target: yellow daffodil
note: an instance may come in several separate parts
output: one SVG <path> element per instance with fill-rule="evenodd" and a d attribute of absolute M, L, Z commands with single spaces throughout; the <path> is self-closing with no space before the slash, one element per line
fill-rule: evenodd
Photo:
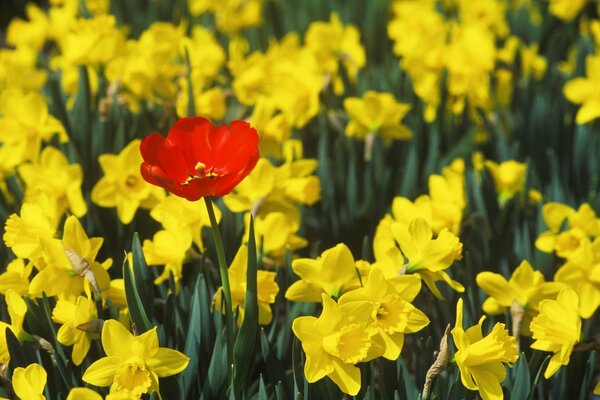
<path fill-rule="evenodd" d="M 414 218 L 419 217 L 426 220 L 436 235 L 446 228 L 455 234 L 459 233 L 466 201 L 464 171 L 465 167 L 463 159 L 455 159 L 451 164 L 443 169 L 441 174 L 431 174 L 428 180 L 429 195 L 422 195 L 416 198 L 414 202 L 404 197 L 395 197 L 392 203 L 391 212 L 394 221 L 408 225 Z"/>
<path fill-rule="evenodd" d="M 83 178 L 82 167 L 78 164 L 69 164 L 67 159 L 61 151 L 53 147 L 48 146 L 42 151 L 39 158 L 39 162 L 35 164 L 28 163 L 18 167 L 19 174 L 26 186 L 25 198 L 29 200 L 36 191 L 41 191 L 47 194 L 49 198 L 56 202 L 57 206 L 57 212 L 61 214 L 68 208 L 76 217 L 81 217 L 87 212 L 87 206 L 83 198 L 81 190 L 81 186 Z"/>
<path fill-rule="evenodd" d="M 104 323 L 102 331 L 102 345 L 107 356 L 98 360 L 88 367 L 82 378 L 85 382 L 101 387 L 112 385 L 111 392 L 117 392 L 128 389 L 133 396 L 140 396 L 145 393 L 159 392 L 159 385 L 158 378 L 178 374 L 186 368 L 190 359 L 178 351 L 172 349 L 159 347 L 158 336 L 155 328 L 138 336 L 134 336 L 120 323 L 114 320 L 109 320 Z"/>
<path fill-rule="evenodd" d="M 496 323 L 490 333 L 484 337 L 482 331 L 482 326 L 485 316 L 480 319 L 478 324 L 464 330 L 463 325 L 463 299 L 458 299 L 457 306 L 456 326 L 452 330 L 452 334 L 457 351 L 454 357 L 459 368 L 462 382 L 467 389 L 478 390 L 483 400 L 502 399 L 503 395 L 501 384 L 506 376 L 505 364 L 510 367 L 518 358 L 517 347 L 515 338 L 510 336 L 504 324 Z"/>
<path fill-rule="evenodd" d="M 499 164 L 490 160 L 486 160 L 485 164 L 493 179 L 499 202 L 502 205 L 519 193 L 523 192 L 525 183 L 527 167 L 526 163 L 520 163 L 514 160 L 505 161 Z"/>
<path fill-rule="evenodd" d="M 18 258 L 13 260 L 6 266 L 6 270 L 0 276 L 0 293 L 5 294 L 10 289 L 14 290 L 17 293 L 22 296 L 27 295 L 29 288 L 29 278 L 33 269 L 33 264 L 29 262 L 26 266 L 23 259 Z"/>
<path fill-rule="evenodd" d="M 204 251 L 204 246 L 202 240 L 202 228 L 211 226 L 205 205 L 201 202 L 191 202 L 182 197 L 171 195 L 167 195 L 160 203 L 153 207 L 150 213 L 151 217 L 161 223 L 166 230 L 174 232 L 180 230 L 189 232 L 193 241 L 201 251 Z M 215 208 L 215 217 L 218 224 L 222 216 L 220 209 Z"/>
<path fill-rule="evenodd" d="M 564 95 L 570 102 L 582 105 L 578 111 L 575 119 L 578 124 L 585 124 L 599 117 L 600 117 L 600 95 L 597 94 L 600 87 L 600 55 L 589 55 L 586 59 L 586 77 L 578 77 L 571 80 L 564 86 Z"/>
<path fill-rule="evenodd" d="M 544 374 L 545 378 L 550 378 L 559 369 L 561 365 L 567 365 L 575 344 L 579 342 L 581 335 L 581 321 L 579 313 L 579 299 L 575 291 L 567 287 L 560 291 L 556 300 L 550 299 L 543 300 L 539 305 L 540 314 L 531 321 L 530 328 L 533 337 L 536 341 L 532 343 L 531 348 L 554 353 Z"/>
<path fill-rule="evenodd" d="M 41 50 L 47 38 L 49 25 L 48 17 L 45 12 L 33 3 L 26 4 L 25 10 L 28 21 L 22 19 L 17 17 L 12 19 L 6 31 L 6 39 L 7 43 L 18 48 L 24 47 L 36 52 Z"/>
<path fill-rule="evenodd" d="M 284 212 L 279 211 L 275 211 L 259 216 L 254 220 L 255 234 L 263 255 L 263 262 L 269 266 L 278 266 L 284 258 L 286 250 L 294 251 L 307 246 L 309 242 L 296 234 L 300 227 L 299 221 L 294 211 L 285 210 Z M 245 229 L 244 240 L 248 237 L 250 218 L 250 214 L 247 213 L 244 218 L 245 224 Z"/>
<path fill-rule="evenodd" d="M 95 66 L 100 65 L 105 65 L 125 49 L 125 36 L 122 31 L 117 28 L 116 23 L 116 18 L 111 15 L 100 15 L 87 19 L 79 19 L 74 22 L 67 33 L 59 42 L 63 55 L 69 62 L 74 64 Z"/>
<path fill-rule="evenodd" d="M 8 290 L 5 298 L 7 305 L 8 313 L 12 322 L 9 324 L 0 320 L 0 363 L 6 364 L 10 361 L 10 357 L 6 337 L 6 332 L 9 328 L 19 341 L 30 339 L 30 335 L 23 329 L 24 318 L 27 311 L 27 306 L 22 297 L 12 290 Z"/>
<path fill-rule="evenodd" d="M 216 20 L 218 30 L 229 34 L 235 37 L 238 31 L 245 28 L 259 25 L 262 21 L 261 17 L 262 13 L 263 0 L 250 0 L 246 1 L 238 0 L 189 0 L 189 10 L 192 16 L 197 16 L 209 11 L 213 13 Z"/>
<path fill-rule="evenodd" d="M 42 394 L 46 385 L 47 378 L 47 374 L 43 367 L 39 364 L 35 363 L 29 365 L 25 368 L 19 367 L 14 370 L 12 380 L 13 389 L 17 397 L 22 400 L 44 400 L 47 398 Z"/>
<path fill-rule="evenodd" d="M 583 203 L 577 211 L 570 207 L 564 204 L 553 202 L 544 204 L 542 211 L 544 221 L 550 230 L 540 234 L 536 240 L 535 245 L 539 250 L 549 253 L 555 251 L 560 252 L 559 256 L 566 258 L 572 253 L 576 252 L 579 246 L 580 240 L 585 236 L 595 237 L 600 235 L 600 221 L 589 204 Z M 567 222 L 566 229 L 577 229 L 561 236 L 566 221 Z"/>
<path fill-rule="evenodd" d="M 308 382 L 313 383 L 327 376 L 339 387 L 341 391 L 352 396 L 357 394 L 361 387 L 360 370 L 355 364 L 378 357 L 383 353 L 383 348 L 379 343 L 372 340 L 376 330 L 366 328 L 371 320 L 371 315 L 373 308 L 370 302 L 357 301 L 344 305 L 340 305 L 323 293 L 322 296 L 323 310 L 319 318 L 309 316 L 299 317 L 294 320 L 292 330 L 301 342 L 306 358 L 304 373 Z"/>
<path fill-rule="evenodd" d="M 47 142 L 57 134 L 61 143 L 69 141 L 66 132 L 60 121 L 49 114 L 46 100 L 37 92 L 24 93 L 16 90 L 5 90 L 0 96 L 0 141 L 2 145 L 0 149 L 0 170 L 11 170 L 26 161 L 37 160 L 43 142 Z"/>
<path fill-rule="evenodd" d="M 317 113 L 319 109 L 319 94 L 323 85 L 323 79 L 318 62 L 313 52 L 301 46 L 299 36 L 295 33 L 290 33 L 278 42 L 272 42 L 265 53 L 256 51 L 245 57 L 231 59 L 228 66 L 233 76 L 232 88 L 236 96 L 243 105 L 252 106 L 262 102 L 270 103 L 276 110 L 281 112 L 289 125 L 298 128 L 305 126 Z"/>
<path fill-rule="evenodd" d="M 427 2 L 395 2 L 392 6 L 393 16 L 387 27 L 388 35 L 394 42 L 393 52 L 401 58 L 400 66 L 413 79 L 413 88 L 418 97 L 425 103 L 424 118 L 428 123 L 436 119 L 437 109 L 441 100 L 440 89 L 441 74 L 444 67 L 445 49 L 449 27 L 442 15 L 436 11 L 436 2 Z"/>
<path fill-rule="evenodd" d="M 575 290 L 579 297 L 579 311 L 582 318 L 586 319 L 591 318 L 600 305 L 600 238 L 596 238 L 592 243 L 588 238 L 584 238 L 579 246 L 579 251 L 577 256 L 571 258 L 556 271 L 554 278 L 555 281 L 563 283 Z"/>
<path fill-rule="evenodd" d="M 345 244 L 341 243 L 334 247 L 324 251 L 319 258 L 315 259 L 303 258 L 292 261 L 292 269 L 301 279 L 293 283 L 288 289 L 284 297 L 291 301 L 300 301 L 317 302 L 321 301 L 322 294 L 327 294 L 328 296 L 339 297 L 344 293 L 360 287 L 360 283 L 356 269 L 355 261 L 349 248 Z"/>
<path fill-rule="evenodd" d="M 3 239 L 7 247 L 11 248 L 16 255 L 21 258 L 28 259 L 37 266 L 43 254 L 41 244 L 41 240 L 46 239 L 52 239 L 56 231 L 56 212 L 48 198 L 45 198 L 46 201 L 31 203 L 24 203 L 21 208 L 19 215 L 15 214 L 10 215 L 6 222 Z"/>
<path fill-rule="evenodd" d="M 329 74 L 333 80 L 333 84 L 334 92 L 339 95 L 343 94 L 344 88 L 343 81 L 338 75 L 338 71 L 340 63 L 343 65 L 350 80 L 354 81 L 359 69 L 365 65 L 366 59 L 365 52 L 360 42 L 360 32 L 355 26 L 349 25 L 343 26 L 340 20 L 338 13 L 333 12 L 330 17 L 330 21 L 326 22 L 316 21 L 311 23 L 308 28 L 305 36 L 305 40 L 307 48 L 314 52 L 321 67 L 324 72 Z"/>
<path fill-rule="evenodd" d="M 239 249 L 233 261 L 228 270 L 230 284 L 233 309 L 238 308 L 238 325 L 241 324 L 244 318 L 244 310 L 247 282 L 246 278 L 248 258 L 248 251 L 246 246 L 242 245 Z M 262 325 L 266 325 L 270 323 L 272 319 L 272 313 L 270 305 L 274 303 L 279 290 L 279 288 L 275 280 L 276 273 L 262 270 L 257 270 L 257 282 L 258 318 L 258 323 Z M 219 288 L 215 295 L 215 307 L 217 310 L 221 309 L 221 304 L 222 288 Z"/>
<path fill-rule="evenodd" d="M 490 75 L 493 71 L 496 58 L 495 36 L 489 28 L 479 23 L 462 23 L 450 31 L 450 40 L 447 46 L 444 58 L 448 73 L 448 91 L 450 95 L 450 108 L 453 113 L 460 114 L 464 109 L 467 99 L 472 106 L 488 109 L 490 103 Z"/>
<path fill-rule="evenodd" d="M 397 102 L 394 96 L 390 93 L 383 92 L 367 91 L 362 98 L 354 97 L 349 97 L 344 100 L 344 107 L 350 118 L 350 121 L 346 127 L 345 131 L 347 136 L 359 139 L 366 140 L 365 147 L 365 157 L 368 161 L 371 157 L 371 148 L 374 137 L 379 136 L 386 144 L 390 144 L 394 140 L 409 140 L 412 136 L 412 131 L 401 122 L 410 109 L 410 105 Z"/>
<path fill-rule="evenodd" d="M 576 17 L 586 4 L 588 0 L 550 0 L 549 9 L 550 13 L 554 15 L 562 20 L 567 22 L 572 20 Z"/>
<path fill-rule="evenodd" d="M 385 348 L 384 357 L 390 360 L 396 360 L 400 355 L 404 341 L 404 334 L 417 332 L 429 324 L 429 320 L 426 315 L 411 304 L 420 289 L 420 285 L 410 286 L 405 286 L 403 291 L 398 291 L 400 277 L 396 278 L 396 284 L 387 281 L 379 268 L 372 268 L 365 286 L 346 293 L 339 298 L 339 305 L 348 304 L 358 301 L 367 301 L 372 305 L 371 320 L 372 326 L 381 337 Z"/>
<path fill-rule="evenodd" d="M 77 387 L 70 390 L 66 400 L 102 400 L 102 396 L 99 394 L 88 388 L 81 387 Z"/>
<path fill-rule="evenodd" d="M 557 294 L 564 285 L 558 282 L 546 282 L 542 273 L 533 269 L 528 261 L 523 260 L 513 273 L 508 281 L 502 275 L 486 271 L 478 274 L 476 278 L 477 283 L 482 290 L 490 296 L 483 303 L 483 310 L 488 314 L 499 314 L 511 308 L 515 302 L 522 308 L 525 312 L 521 327 L 521 332 L 526 335 L 530 335 L 529 328 L 529 323 L 534 316 L 537 315 L 539 302 L 548 298 L 555 298 Z"/>
<path fill-rule="evenodd" d="M 434 282 L 438 280 L 444 280 L 455 290 L 461 292 L 465 289 L 461 284 L 451 279 L 445 270 L 449 268 L 455 260 L 460 259 L 462 250 L 462 244 L 457 236 L 445 229 L 441 231 L 437 238 L 433 239 L 433 233 L 427 222 L 421 218 L 416 218 L 407 226 L 400 223 L 392 223 L 390 228 L 394 238 L 406 260 L 403 269 L 406 273 L 417 273 L 438 299 L 442 297 Z M 393 251 L 393 247 L 387 251 Z"/>
<path fill-rule="evenodd" d="M 225 115 L 227 109 L 226 102 L 226 94 L 221 88 L 215 87 L 206 89 L 202 86 L 198 84 L 193 85 L 193 94 L 195 111 L 192 115 L 188 115 L 189 89 L 189 83 L 185 77 L 180 80 L 180 93 L 177 99 L 176 109 L 178 117 L 186 117 L 190 116 L 201 115 L 212 120 L 221 120 Z"/>
<path fill-rule="evenodd" d="M 99 157 L 99 162 L 105 175 L 93 187 L 91 194 L 92 201 L 102 207 L 116 207 L 119 218 L 122 223 L 127 224 L 131 222 L 138 207 L 150 209 L 157 204 L 165 195 L 164 190 L 157 186 L 150 185 L 141 178 L 140 167 L 143 159 L 139 150 L 140 140 L 136 139 L 128 144 L 118 155 L 110 154 L 104 154 Z"/>
<path fill-rule="evenodd" d="M 101 330 L 102 321 L 98 320 L 95 302 L 91 299 L 79 295 L 74 303 L 65 299 L 59 299 L 52 313 L 53 321 L 62 325 L 57 332 L 57 340 L 62 344 L 68 346 L 73 346 L 71 359 L 75 365 L 80 365 L 90 349 L 92 339 L 97 339 Z"/>
<path fill-rule="evenodd" d="M 279 167 L 275 167 L 265 158 L 260 158 L 253 172 L 237 186 L 232 193 L 224 198 L 225 205 L 232 211 L 237 212 L 252 210 L 255 215 L 260 215 L 263 210 L 269 211 L 269 204 L 276 203 L 270 208 L 279 208 L 288 205 L 297 205 L 302 204 L 311 205 L 320 199 L 320 185 L 318 177 L 313 175 L 317 165 L 316 159 L 304 159 L 287 162 Z"/>
<path fill-rule="evenodd" d="M 29 289 L 29 294 L 36 297 L 41 297 L 44 292 L 47 296 L 68 295 L 76 296 L 82 293 L 87 287 L 91 287 L 97 295 L 109 288 L 110 279 L 107 270 L 112 264 L 112 259 L 108 259 L 102 263 L 95 260 L 104 238 L 93 237 L 89 239 L 76 216 L 71 216 L 65 221 L 62 240 L 58 239 L 41 239 L 44 258 L 47 266 L 36 275 L 31 282 Z"/>
<path fill-rule="evenodd" d="M 141 34 L 138 40 L 128 40 L 124 51 L 109 62 L 106 68 L 106 78 L 118 88 L 119 101 L 127 104 L 130 110 L 136 113 L 140 112 L 140 102 L 143 100 L 155 103 L 161 101 L 175 102 L 178 91 L 176 82 L 178 77 L 184 73 L 184 64 L 174 62 L 180 55 L 180 44 L 184 36 L 184 25 L 177 26 L 166 22 L 155 22 Z"/>
<path fill-rule="evenodd" d="M 179 282 L 182 276 L 183 263 L 185 262 L 186 255 L 192 244 L 192 236 L 189 230 L 168 229 L 158 231 L 154 236 L 152 240 L 144 240 L 143 247 L 144 257 L 149 265 L 164 265 L 165 267 L 160 276 L 155 279 L 154 283 L 159 284 L 164 281 L 169 279 L 170 274 L 173 274 L 174 282 Z"/>

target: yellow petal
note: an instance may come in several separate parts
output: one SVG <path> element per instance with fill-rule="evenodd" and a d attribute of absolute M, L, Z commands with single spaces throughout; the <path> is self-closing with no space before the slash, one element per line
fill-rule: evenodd
<path fill-rule="evenodd" d="M 126 358 L 134 354 L 132 353 L 133 343 L 133 336 L 121 323 L 114 320 L 106 320 L 103 326 L 101 340 L 105 353 L 110 357 L 116 356 Z"/>
<path fill-rule="evenodd" d="M 98 360 L 88 367 L 82 378 L 85 382 L 89 383 L 95 386 L 103 387 L 111 385 L 113 382 L 116 371 L 120 368 L 125 361 L 120 357 L 105 357 Z"/>
<path fill-rule="evenodd" d="M 353 365 L 344 363 L 334 358 L 332 360 L 334 369 L 328 376 L 334 381 L 341 391 L 354 397 L 359 392 L 361 385 L 360 376 L 361 376 L 359 368 Z"/>
<path fill-rule="evenodd" d="M 146 358 L 146 363 L 153 372 L 160 377 L 165 377 L 177 374 L 184 370 L 189 363 L 189 358 L 181 352 L 168 348 L 159 348 L 157 353 L 150 358 Z"/>
<path fill-rule="evenodd" d="M 102 400 L 102 396 L 92 390 L 88 388 L 78 387 L 80 388 L 73 388 L 69 393 L 66 400 Z"/>
<path fill-rule="evenodd" d="M 42 366 L 38 364 L 32 364 L 24 368 L 16 368 L 12 378 L 13 390 L 18 397 L 23 400 L 28 400 L 45 399 L 42 393 L 46 384 L 47 376 L 46 372 Z"/>

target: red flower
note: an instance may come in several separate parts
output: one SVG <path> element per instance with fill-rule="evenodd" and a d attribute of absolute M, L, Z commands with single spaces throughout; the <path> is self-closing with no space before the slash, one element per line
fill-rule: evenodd
<path fill-rule="evenodd" d="M 258 145 L 258 132 L 247 123 L 242 121 L 233 121 L 230 127 L 223 125 L 216 127 L 207 119 L 200 117 L 180 118 L 171 128 L 166 138 L 158 133 L 151 134 L 142 141 L 140 149 L 144 161 L 141 165 L 141 174 L 147 182 L 164 188 L 175 195 L 194 201 L 206 196 L 222 196 L 227 194 L 245 177 L 253 170 L 259 158 Z"/>

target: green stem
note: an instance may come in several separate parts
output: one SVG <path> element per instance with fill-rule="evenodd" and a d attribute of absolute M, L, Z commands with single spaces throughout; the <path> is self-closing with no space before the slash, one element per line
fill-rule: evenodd
<path fill-rule="evenodd" d="M 231 373 L 231 367 L 233 363 L 234 332 L 231 294 L 228 273 L 228 267 L 226 262 L 224 248 L 219 228 L 216 219 L 213 207 L 213 202 L 212 197 L 204 197 L 205 202 L 211 225 L 211 228 L 215 244 L 215 248 L 217 253 L 219 268 L 222 284 L 222 298 L 224 299 L 225 305 L 226 326 L 228 375 Z"/>

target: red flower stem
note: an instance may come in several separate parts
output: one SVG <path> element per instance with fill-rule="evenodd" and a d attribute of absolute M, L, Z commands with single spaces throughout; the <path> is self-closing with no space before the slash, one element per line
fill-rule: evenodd
<path fill-rule="evenodd" d="M 222 284 L 222 291 L 225 304 L 226 327 L 228 374 L 233 363 L 233 356 L 234 338 L 232 304 L 230 287 L 228 273 L 228 268 L 225 257 L 224 248 L 219 228 L 216 219 L 213 207 L 213 202 L 212 197 L 204 197 L 205 202 L 211 225 L 212 232 L 215 243 L 215 247 L 217 254 L 219 268 Z"/>

